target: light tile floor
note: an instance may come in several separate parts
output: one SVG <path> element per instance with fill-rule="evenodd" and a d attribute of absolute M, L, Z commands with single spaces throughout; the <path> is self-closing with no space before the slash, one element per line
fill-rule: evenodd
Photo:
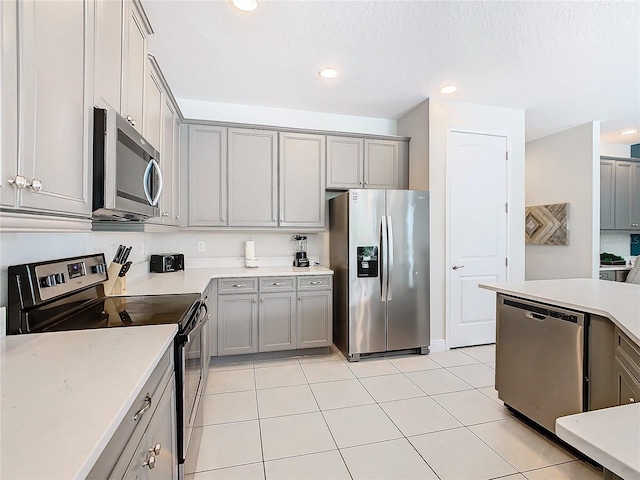
<path fill-rule="evenodd" d="M 407 355 L 347 362 L 336 351 L 330 354 L 238 363 L 211 367 L 204 403 L 204 423 L 201 448 L 195 472 L 187 472 L 187 480 L 230 479 L 329 479 L 431 479 L 452 480 L 499 479 L 558 480 L 599 480 L 603 474 L 513 416 L 498 399 L 493 383 L 495 345 L 459 349 L 427 356 Z"/>

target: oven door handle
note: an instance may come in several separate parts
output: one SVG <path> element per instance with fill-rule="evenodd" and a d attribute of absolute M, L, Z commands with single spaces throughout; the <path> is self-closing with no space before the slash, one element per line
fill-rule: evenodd
<path fill-rule="evenodd" d="M 204 308 L 204 314 L 201 320 L 192 328 L 186 333 L 179 335 L 178 338 L 179 344 L 182 346 L 187 343 L 191 341 L 192 335 L 199 331 L 204 325 L 208 319 L 208 310 L 207 305 L 202 301 L 197 309 L 200 312 Z"/>

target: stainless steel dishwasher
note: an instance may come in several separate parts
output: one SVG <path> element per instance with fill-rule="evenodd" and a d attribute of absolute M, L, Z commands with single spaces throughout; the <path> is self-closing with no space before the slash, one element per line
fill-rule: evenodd
<path fill-rule="evenodd" d="M 507 405 L 555 434 L 555 419 L 562 416 L 586 411 L 585 382 L 585 315 L 578 312 L 499 294 L 497 300 L 496 383 L 499 398 Z"/>

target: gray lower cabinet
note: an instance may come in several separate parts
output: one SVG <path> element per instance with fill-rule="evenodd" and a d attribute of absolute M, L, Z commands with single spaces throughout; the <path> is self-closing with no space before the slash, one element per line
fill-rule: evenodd
<path fill-rule="evenodd" d="M 332 291 L 306 291 L 298 292 L 297 325 L 297 348 L 307 348 L 329 346 L 332 344 Z"/>
<path fill-rule="evenodd" d="M 176 409 L 175 402 L 175 379 L 173 375 L 160 399 L 155 412 L 125 474 L 122 479 L 134 479 L 163 480 L 177 478 L 177 451 L 175 416 Z"/>
<path fill-rule="evenodd" d="M 249 294 L 228 294 L 218 295 L 217 321 L 218 325 L 218 355 L 229 355 L 249 353 L 256 353 L 258 349 L 258 308 L 257 304 L 258 296 L 257 292 Z"/>
<path fill-rule="evenodd" d="M 640 347 L 627 337 L 620 329 L 616 328 L 615 337 L 615 368 L 617 395 L 618 405 L 640 402 Z"/>
<path fill-rule="evenodd" d="M 278 210 L 278 160 L 277 156 L 278 140 L 278 132 L 274 131 L 251 129 L 228 128 L 228 225 L 236 227 L 275 227 L 279 224 L 277 220 Z"/>
<path fill-rule="evenodd" d="M 259 320 L 258 325 L 259 351 L 261 352 L 296 349 L 296 296 L 295 292 L 282 293 L 261 293 L 259 300 Z"/>
<path fill-rule="evenodd" d="M 209 316 L 209 344 L 210 356 L 218 356 L 218 343 L 217 300 L 218 297 L 217 292 L 217 279 L 212 279 L 204 292 L 203 297 Z"/>
<path fill-rule="evenodd" d="M 325 173 L 325 136 L 321 135 L 281 132 L 279 139 L 279 223 L 280 227 L 300 227 L 323 228 L 325 217 L 325 186 L 326 182 Z"/>
<path fill-rule="evenodd" d="M 227 128 L 223 127 L 199 125 L 189 125 L 189 226 L 227 226 Z"/>

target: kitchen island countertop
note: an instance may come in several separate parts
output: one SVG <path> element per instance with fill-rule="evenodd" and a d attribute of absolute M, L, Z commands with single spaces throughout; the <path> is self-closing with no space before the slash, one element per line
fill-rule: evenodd
<path fill-rule="evenodd" d="M 481 283 L 478 287 L 521 298 L 538 301 L 549 304 L 607 317 L 638 345 L 640 345 L 640 285 L 621 282 L 614 282 L 585 278 L 569 279 L 541 280 L 491 283 Z"/>
<path fill-rule="evenodd" d="M 177 325 L 158 325 L 128 328 L 96 329 L 10 336 L 0 339 L 2 443 L 0 477 L 7 479 L 60 479 L 85 478 L 92 468 L 173 340 L 177 331 Z"/>
<path fill-rule="evenodd" d="M 189 268 L 182 271 L 162 273 L 148 273 L 130 282 L 127 286 L 126 295 L 150 295 L 196 293 L 202 293 L 206 288 L 210 280 L 214 278 L 268 277 L 322 275 L 332 275 L 334 271 L 327 268 L 318 266 L 303 268 L 298 268 L 290 266 L 284 267 L 268 267 L 250 268 L 238 267 L 198 268 Z"/>

